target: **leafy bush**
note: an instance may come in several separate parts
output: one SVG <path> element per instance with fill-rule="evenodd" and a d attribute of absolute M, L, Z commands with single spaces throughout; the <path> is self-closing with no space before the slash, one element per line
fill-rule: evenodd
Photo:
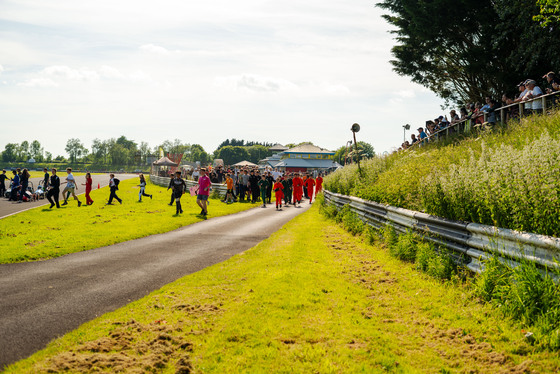
<path fill-rule="evenodd" d="M 393 256 L 403 261 L 410 262 L 414 262 L 416 258 L 416 240 L 415 236 L 412 232 L 408 232 L 398 237 L 395 244 L 389 247 L 389 253 Z"/>

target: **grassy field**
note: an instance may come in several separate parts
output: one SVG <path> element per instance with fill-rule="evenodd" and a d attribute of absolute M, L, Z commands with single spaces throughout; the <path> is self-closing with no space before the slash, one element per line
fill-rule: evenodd
<path fill-rule="evenodd" d="M 560 370 L 560 359 L 557 354 L 535 349 L 524 338 L 520 327 L 505 319 L 492 308 L 476 301 L 469 290 L 461 284 L 443 283 L 414 270 L 414 265 L 395 260 L 382 248 L 365 244 L 362 238 L 353 236 L 320 214 L 316 204 L 307 212 L 297 217 L 256 247 L 227 261 L 181 279 L 132 304 L 101 317 L 54 341 L 44 350 L 7 368 L 6 373 L 86 372 L 231 373 L 242 372 L 351 373 L 411 373 L 420 372 L 443 373 L 551 373 Z"/>
<path fill-rule="evenodd" d="M 82 251 L 160 233 L 167 232 L 200 221 L 200 209 L 196 203 L 196 198 L 185 194 L 181 200 L 185 214 L 175 216 L 175 207 L 168 206 L 171 194 L 166 188 L 151 184 L 147 186 L 146 193 L 153 194 L 153 199 L 144 197 L 142 203 L 138 202 L 138 179 L 134 178 L 120 182 L 118 194 L 123 200 L 122 206 L 115 201 L 115 205 L 107 206 L 105 204 L 109 196 L 109 188 L 94 189 L 91 194 L 94 204 L 90 206 L 85 206 L 85 195 L 78 196 L 83 204 L 79 209 L 76 201 L 70 197 L 69 204 L 60 208 L 39 207 L 0 220 L 0 263 L 31 261 L 47 259 L 70 253 Z M 236 203 L 228 205 L 211 199 L 209 210 L 209 218 L 224 215 L 249 209 L 255 206 L 249 203 Z"/>

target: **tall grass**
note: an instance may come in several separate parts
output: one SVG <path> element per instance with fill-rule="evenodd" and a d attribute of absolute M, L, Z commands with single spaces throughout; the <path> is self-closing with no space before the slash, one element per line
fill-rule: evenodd
<path fill-rule="evenodd" d="M 387 204 L 425 212 L 450 219 L 468 221 L 548 235 L 560 236 L 560 130 L 560 113 L 549 116 L 537 116 L 510 123 L 505 130 L 499 127 L 493 131 L 480 133 L 457 144 L 434 144 L 411 151 L 398 153 L 365 161 L 362 166 L 364 177 L 360 177 L 356 165 L 348 166 L 332 174 L 325 179 L 325 187 L 329 190 Z"/>

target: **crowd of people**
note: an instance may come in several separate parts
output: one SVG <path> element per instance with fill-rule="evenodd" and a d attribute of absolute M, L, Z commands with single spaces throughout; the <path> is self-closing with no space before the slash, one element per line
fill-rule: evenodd
<path fill-rule="evenodd" d="M 277 211 L 288 205 L 298 206 L 306 198 L 310 205 L 317 193 L 321 192 L 323 181 L 322 173 L 316 171 L 308 173 L 295 172 L 285 173 L 278 170 L 261 170 L 257 167 L 227 168 L 220 166 L 215 168 L 202 168 L 193 170 L 184 177 L 197 181 L 197 185 L 191 193 L 197 195 L 197 203 L 201 209 L 200 215 L 207 216 L 208 212 L 208 200 L 213 183 L 226 185 L 227 192 L 222 201 L 229 204 L 239 201 L 260 202 L 263 208 L 272 203 L 273 195 Z M 0 175 L 0 192 L 3 197 L 6 191 L 5 181 L 9 181 L 10 187 L 9 200 L 18 202 L 38 200 L 40 196 L 44 196 L 50 203 L 49 209 L 68 205 L 70 196 L 76 201 L 79 208 L 83 203 L 77 195 L 78 185 L 71 168 L 67 168 L 64 182 L 58 175 L 56 167 L 49 170 L 45 167 L 43 176 L 36 191 L 28 191 L 30 173 L 27 169 L 17 169 L 12 172 L 13 176 L 9 177 L 4 169 Z M 168 188 L 172 190 L 170 205 L 176 204 L 176 214 L 182 214 L 181 196 L 189 191 L 181 171 L 176 171 L 170 180 Z M 109 176 L 109 187 L 110 193 L 106 205 L 112 205 L 115 200 L 122 205 L 123 201 L 117 194 L 120 181 L 112 172 Z M 86 173 L 85 180 L 85 204 L 91 206 L 94 202 L 90 194 L 93 187 L 93 181 L 90 173 Z M 146 180 L 143 174 L 139 174 L 139 188 L 138 201 L 142 203 L 142 196 L 151 198 L 154 196 L 146 193 Z M 61 185 L 65 186 L 61 192 Z"/>
<path fill-rule="evenodd" d="M 418 134 L 411 134 L 411 139 L 403 142 L 398 150 L 404 150 L 416 145 L 420 146 L 425 143 L 433 139 L 437 139 L 439 131 L 447 129 L 450 133 L 457 131 L 454 125 L 469 120 L 473 127 L 492 126 L 498 122 L 497 113 L 497 109 L 507 107 L 505 110 L 506 121 L 510 119 L 519 117 L 519 105 L 512 105 L 522 103 L 523 114 L 542 113 L 543 109 L 542 100 L 532 100 L 546 94 L 560 91 L 560 79 L 556 77 L 554 72 L 549 72 L 541 78 L 546 79 L 547 85 L 544 91 L 538 86 L 536 81 L 532 79 L 527 79 L 519 83 L 517 86 L 519 93 L 516 97 L 511 98 L 504 94 L 501 99 L 501 104 L 496 100 L 490 97 L 486 97 L 484 104 L 479 102 L 473 103 L 468 103 L 459 109 L 459 113 L 454 109 L 449 112 L 449 117 L 441 115 L 433 120 L 429 120 L 425 122 L 425 126 L 417 129 Z"/>
<path fill-rule="evenodd" d="M 282 210 L 282 207 L 292 205 L 296 206 L 302 202 L 305 197 L 311 204 L 315 195 L 322 190 L 323 179 L 321 173 L 316 172 L 316 177 L 311 173 L 284 173 L 278 170 L 260 171 L 257 167 L 225 168 L 220 166 L 211 170 L 205 168 L 195 169 L 191 173 L 187 174 L 187 178 L 191 178 L 198 183 L 193 193 L 197 195 L 197 203 L 202 209 L 200 214 L 204 216 L 208 215 L 207 208 L 207 203 L 212 183 L 226 184 L 226 194 L 221 202 L 229 204 L 239 201 L 249 201 L 253 203 L 261 202 L 264 209 L 267 204 L 272 204 L 273 191 L 277 210 Z M 183 194 L 187 192 L 187 186 L 185 181 L 182 177 L 181 171 L 176 171 L 167 188 L 172 190 L 170 205 L 176 204 L 176 214 L 183 213 L 180 201 Z"/>

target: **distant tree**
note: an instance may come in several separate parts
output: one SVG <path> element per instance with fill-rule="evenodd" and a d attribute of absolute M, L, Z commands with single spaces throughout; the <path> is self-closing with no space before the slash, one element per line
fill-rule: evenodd
<path fill-rule="evenodd" d="M 246 147 L 248 152 L 248 161 L 249 161 L 256 164 L 259 161 L 271 155 L 273 153 L 269 151 L 269 148 L 263 145 L 253 145 L 249 147 Z"/>
<path fill-rule="evenodd" d="M 375 154 L 373 146 L 369 143 L 361 141 L 358 141 L 357 143 L 360 154 L 361 159 L 367 159 L 372 158 L 376 155 Z"/>
<path fill-rule="evenodd" d="M 130 150 L 136 150 L 137 146 L 137 144 L 133 141 L 128 139 L 124 136 L 120 136 L 116 141 L 116 144 L 122 145 L 125 149 Z"/>
<path fill-rule="evenodd" d="M 47 162 L 51 162 L 53 158 L 53 157 L 52 153 L 47 151 L 46 153 L 45 151 L 45 158 Z"/>
<path fill-rule="evenodd" d="M 215 158 L 222 159 L 225 165 L 231 165 L 244 160 L 248 160 L 249 154 L 247 151 L 247 147 L 237 146 L 224 146 L 218 150 L 215 154 Z"/>
<path fill-rule="evenodd" d="M 145 164 L 147 160 L 147 155 L 148 157 L 150 153 L 150 149 L 149 146 L 147 142 L 141 142 L 138 148 L 139 152 L 140 152 L 141 162 L 141 163 Z"/>
<path fill-rule="evenodd" d="M 5 149 L 2 153 L 2 160 L 5 162 L 13 162 L 17 160 L 17 156 L 18 144 L 14 143 L 9 143 L 5 145 Z"/>
<path fill-rule="evenodd" d="M 130 160 L 128 148 L 126 148 L 121 144 L 115 142 L 110 148 L 109 151 L 109 155 L 111 159 L 111 164 L 114 165 L 125 165 L 129 163 L 129 158 Z"/>
<path fill-rule="evenodd" d="M 26 140 L 19 145 L 17 153 L 18 153 L 18 160 L 23 161 L 27 161 L 29 158 L 29 142 Z"/>
<path fill-rule="evenodd" d="M 189 161 L 194 162 L 200 162 L 201 165 L 208 165 L 211 161 L 211 159 L 209 155 L 200 144 L 194 144 L 191 146 L 191 150 L 189 156 Z"/>
<path fill-rule="evenodd" d="M 91 153 L 93 160 L 94 163 L 106 164 L 107 162 L 108 150 L 108 144 L 105 142 L 97 138 L 93 140 L 91 149 Z"/>
<path fill-rule="evenodd" d="M 30 151 L 30 156 L 38 162 L 42 162 L 43 160 L 43 149 L 41 146 L 40 142 L 36 140 L 35 140 L 31 143 L 29 153 Z"/>
<path fill-rule="evenodd" d="M 66 145 L 65 150 L 68 154 L 70 158 L 70 163 L 75 163 L 80 156 L 87 154 L 87 150 L 80 141 L 80 140 L 76 138 L 72 138 L 68 140 Z"/>

